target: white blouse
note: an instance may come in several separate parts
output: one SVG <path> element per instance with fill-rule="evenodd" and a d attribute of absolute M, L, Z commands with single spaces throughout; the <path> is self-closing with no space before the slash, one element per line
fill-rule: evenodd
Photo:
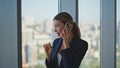
<path fill-rule="evenodd" d="M 58 53 L 57 56 L 58 64 L 60 67 L 61 58 L 62 58 L 61 54 Z"/>

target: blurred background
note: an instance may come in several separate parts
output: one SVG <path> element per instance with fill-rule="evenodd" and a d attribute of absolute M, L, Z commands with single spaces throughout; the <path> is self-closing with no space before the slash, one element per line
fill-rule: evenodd
<path fill-rule="evenodd" d="M 50 42 L 51 44 L 52 42 L 56 36 L 54 32 L 52 31 L 53 27 L 53 22 L 52 20 L 54 16 L 58 13 L 58 0 L 22 0 L 22 55 L 23 59 L 22 60 L 23 64 L 23 68 L 26 68 L 27 65 L 27 68 L 45 68 L 45 54 L 43 46 L 43 44 Z M 100 68 L 100 31 L 100 0 L 79 0 L 78 3 L 78 14 L 79 12 L 78 18 L 78 22 L 77 22 L 80 28 L 82 36 L 82 39 L 87 40 L 89 45 L 87 53 L 85 57 L 82 62 L 81 67 L 82 68 Z M 118 0 L 117 3 L 117 18 L 116 25 L 117 35 L 116 40 L 117 38 L 116 47 L 117 51 L 116 55 L 117 59 L 117 68 L 120 68 L 120 31 L 120 17 L 118 11 L 119 13 L 118 7 L 120 2 Z M 44 6 L 46 7 L 43 7 Z"/>
<path fill-rule="evenodd" d="M 46 58 L 43 46 L 43 44 L 48 43 L 48 42 L 53 43 L 53 40 L 57 37 L 54 31 L 53 30 L 53 17 L 60 12 L 65 11 L 71 14 L 74 20 L 78 25 L 80 29 L 82 36 L 81 38 L 87 41 L 89 46 L 88 45 L 88 50 L 81 64 L 80 68 L 120 68 L 120 8 L 120 0 L 0 0 L 0 68 L 46 68 L 45 65 L 45 58 Z"/>

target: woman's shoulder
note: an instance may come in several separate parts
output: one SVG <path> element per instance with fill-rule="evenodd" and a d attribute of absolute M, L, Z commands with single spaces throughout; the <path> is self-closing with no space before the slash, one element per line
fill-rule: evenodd
<path fill-rule="evenodd" d="M 80 38 L 76 37 L 78 38 L 73 38 L 74 41 L 81 42 L 87 44 L 87 41 L 81 38 Z"/>
<path fill-rule="evenodd" d="M 60 38 L 56 38 L 55 40 L 54 38 L 53 45 L 55 45 L 62 41 L 62 39 Z"/>
<path fill-rule="evenodd" d="M 88 42 L 86 40 L 82 39 L 80 39 L 81 43 L 85 44 L 83 45 L 88 45 Z"/>
<path fill-rule="evenodd" d="M 60 38 L 57 38 L 53 40 L 55 41 L 53 42 L 57 42 L 63 39 Z"/>
<path fill-rule="evenodd" d="M 86 40 L 79 38 L 74 38 L 73 40 L 73 44 L 80 45 L 87 47 L 88 47 L 88 42 Z"/>

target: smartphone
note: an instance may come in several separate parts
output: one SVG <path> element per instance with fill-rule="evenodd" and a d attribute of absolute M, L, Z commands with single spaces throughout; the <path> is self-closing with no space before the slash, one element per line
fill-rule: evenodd
<path fill-rule="evenodd" d="M 64 29 L 66 28 L 70 30 L 72 30 L 73 26 L 71 23 L 67 22 L 66 23 Z"/>
<path fill-rule="evenodd" d="M 64 29 L 68 27 L 69 23 L 70 22 L 66 22 Z"/>

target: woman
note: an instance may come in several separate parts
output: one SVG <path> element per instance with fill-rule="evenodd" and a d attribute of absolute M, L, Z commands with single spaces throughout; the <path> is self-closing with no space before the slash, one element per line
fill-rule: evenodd
<path fill-rule="evenodd" d="M 52 46 L 51 45 L 50 43 L 44 45 L 45 52 L 47 57 L 45 63 L 46 61 L 46 67 L 49 68 L 79 68 L 80 65 L 82 60 L 85 55 L 88 48 L 88 43 L 80 38 L 81 36 L 80 31 L 78 26 L 73 20 L 71 16 L 71 15 L 66 12 L 62 12 L 60 13 L 54 17 L 53 22 L 53 23 L 55 30 L 56 34 L 60 37 L 56 39 L 55 39 Z"/>

